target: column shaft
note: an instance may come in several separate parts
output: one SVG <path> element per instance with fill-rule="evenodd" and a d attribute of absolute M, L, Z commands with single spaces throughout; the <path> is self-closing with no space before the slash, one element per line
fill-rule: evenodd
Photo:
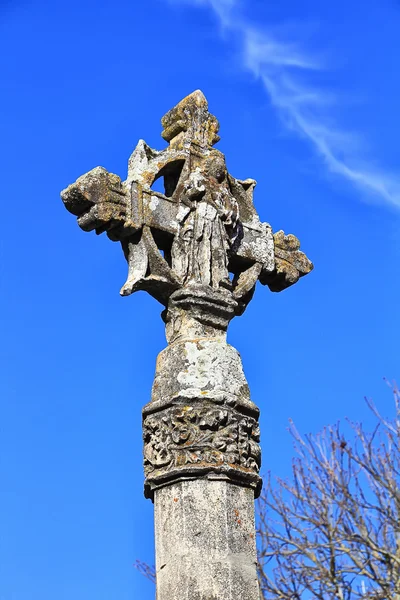
<path fill-rule="evenodd" d="M 259 600 L 254 515 L 254 493 L 252 489 L 233 484 L 225 480 L 199 479 L 174 483 L 156 490 L 154 495 L 155 513 L 157 596 L 157 600 Z"/>

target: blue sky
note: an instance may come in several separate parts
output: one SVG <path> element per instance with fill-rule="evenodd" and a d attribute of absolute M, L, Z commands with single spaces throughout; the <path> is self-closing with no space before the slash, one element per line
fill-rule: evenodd
<path fill-rule="evenodd" d="M 384 412 L 391 412 L 390 395 L 381 378 L 398 379 L 400 215 L 399 111 L 400 5 L 397 0 L 299 1 L 219 0 L 176 2 L 161 0 L 100 2 L 93 0 L 54 2 L 13 0 L 0 6 L 2 219 L 0 320 L 1 326 L 1 495 L 0 600 L 64 600 L 154 598 L 154 589 L 132 567 L 136 557 L 153 562 L 152 504 L 142 497 L 141 407 L 149 400 L 156 355 L 166 345 L 158 304 L 144 293 L 121 299 L 118 293 L 127 271 L 120 247 L 101 236 L 83 234 L 61 203 L 59 191 L 98 164 L 125 178 L 128 157 L 140 137 L 154 147 L 163 147 L 159 118 L 193 89 L 202 88 L 221 124 L 221 148 L 233 176 L 258 180 L 254 201 L 261 216 L 276 229 L 297 234 L 316 271 L 292 288 L 277 295 L 260 286 L 246 314 L 232 323 L 228 340 L 240 350 L 254 400 L 261 408 L 263 468 L 283 477 L 289 472 L 293 446 L 285 429 L 291 417 L 301 432 L 314 432 L 337 419 L 370 420 L 362 398 L 372 396 Z"/>

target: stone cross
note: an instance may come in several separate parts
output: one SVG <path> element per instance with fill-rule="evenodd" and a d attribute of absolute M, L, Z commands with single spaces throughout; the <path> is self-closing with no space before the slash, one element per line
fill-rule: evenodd
<path fill-rule="evenodd" d="M 312 270 L 313 265 L 299 249 L 299 239 L 282 231 L 273 234 L 270 224 L 261 222 L 253 204 L 253 193 L 256 183 L 253 179 L 239 180 L 228 174 L 224 154 L 212 147 L 219 141 L 217 120 L 210 112 L 202 91 L 194 91 L 162 118 L 162 136 L 169 145 L 158 152 L 140 140 L 129 160 L 126 181 L 98 166 L 83 176 L 61 193 L 66 208 L 77 217 L 79 226 L 85 231 L 105 232 L 111 240 L 120 242 L 128 264 L 128 275 L 120 293 L 125 296 L 144 289 L 162 304 L 168 346 L 158 356 L 151 400 L 143 409 L 145 496 L 155 502 L 157 600 L 258 600 L 254 514 L 254 501 L 261 489 L 258 408 L 251 400 L 239 353 L 226 342 L 227 326 L 232 318 L 243 313 L 254 292 L 257 281 L 275 291 L 281 291 Z M 164 194 L 152 189 L 154 182 L 163 177 Z"/>

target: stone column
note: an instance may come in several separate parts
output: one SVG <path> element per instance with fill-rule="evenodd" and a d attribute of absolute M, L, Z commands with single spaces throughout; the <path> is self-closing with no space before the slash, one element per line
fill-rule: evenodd
<path fill-rule="evenodd" d="M 156 490 L 154 502 L 155 507 L 156 562 L 157 584 L 157 600 L 171 599 L 210 600 L 259 600 L 259 595 L 254 524 L 254 492 L 251 488 L 232 483 L 222 476 L 210 474 L 206 477 L 191 480 L 181 480 Z"/>
<path fill-rule="evenodd" d="M 146 475 L 145 494 L 155 502 L 157 600 L 259 600 L 255 538 L 254 499 L 259 493 L 261 482 L 259 475 L 260 459 L 258 418 L 259 410 L 251 400 L 239 353 L 226 342 L 226 330 L 237 306 L 230 294 L 221 290 L 215 291 L 203 286 L 190 286 L 183 291 L 175 292 L 171 297 L 168 310 L 165 315 L 169 345 L 159 354 L 151 401 L 143 410 L 145 471 Z"/>
<path fill-rule="evenodd" d="M 145 493 L 155 504 L 156 534 L 157 600 L 258 600 L 253 502 L 261 488 L 258 409 L 251 400 L 238 352 L 226 342 L 227 327 L 232 317 L 242 315 L 253 295 L 258 281 L 276 293 L 286 289 L 312 270 L 313 265 L 301 250 L 297 237 L 279 230 L 274 234 L 270 224 L 261 222 L 253 202 L 255 179 L 238 180 L 228 172 L 224 155 L 213 147 L 219 140 L 219 122 L 209 111 L 207 100 L 198 89 L 185 98 L 164 115 L 162 136 L 169 146 L 160 151 L 149 147 L 143 140 L 139 141 L 128 162 L 128 175 L 125 181 L 101 167 L 93 168 L 61 193 L 66 209 L 76 216 L 80 227 L 85 231 L 106 232 L 110 240 L 120 242 L 128 265 L 128 275 L 120 293 L 127 296 L 141 290 L 149 293 L 163 305 L 168 347 L 159 354 L 151 401 L 143 409 Z M 164 180 L 164 194 L 153 190 L 152 185 L 161 176 Z"/>

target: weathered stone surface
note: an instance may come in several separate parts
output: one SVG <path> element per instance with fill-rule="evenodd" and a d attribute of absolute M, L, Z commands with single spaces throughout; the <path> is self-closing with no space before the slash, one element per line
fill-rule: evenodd
<path fill-rule="evenodd" d="M 153 386 L 152 401 L 149 406 L 160 403 L 163 405 L 177 399 L 188 400 L 192 398 L 212 399 L 219 404 L 224 403 L 234 406 L 239 405 L 249 412 L 258 411 L 254 403 L 250 402 L 250 394 L 238 351 L 226 342 L 223 336 L 219 337 L 209 337 L 194 339 L 184 339 L 175 342 L 162 351 L 157 359 L 156 374 Z"/>
<path fill-rule="evenodd" d="M 61 192 L 66 209 L 78 217 L 78 224 L 85 231 L 106 232 L 111 240 L 120 242 L 128 264 L 128 277 L 121 290 L 123 297 L 144 289 L 162 304 L 168 347 L 159 354 L 151 401 L 143 408 L 145 495 L 156 503 L 157 600 L 260 600 L 257 581 L 253 500 L 261 487 L 258 409 L 251 400 L 239 353 L 225 342 L 230 319 L 243 313 L 252 297 L 258 280 L 274 291 L 281 291 L 312 270 L 312 264 L 300 250 L 297 237 L 280 232 L 273 234 L 270 224 L 261 222 L 253 204 L 254 179 L 237 180 L 228 173 L 224 155 L 212 146 L 219 141 L 217 119 L 209 113 L 207 101 L 201 91 L 195 91 L 162 117 L 163 137 L 169 144 L 163 151 L 153 150 L 141 139 L 130 157 L 126 181 L 98 166 Z M 153 183 L 162 176 L 164 182 L 164 194 L 152 189 Z"/>
<path fill-rule="evenodd" d="M 162 137 L 176 147 L 182 147 L 185 142 L 194 143 L 202 147 L 212 146 L 219 141 L 218 130 L 219 132 L 219 123 L 215 116 L 211 115 L 208 111 L 208 106 L 204 96 L 199 89 L 182 100 L 163 117 L 161 122 L 163 127 Z"/>
<path fill-rule="evenodd" d="M 221 337 L 207 337 L 194 340 L 189 339 L 176 341 L 159 354 L 151 402 L 143 408 L 143 428 L 146 483 L 145 490 L 146 496 L 153 498 L 154 490 L 168 482 L 179 479 L 199 478 L 214 472 L 227 480 L 252 488 L 257 496 L 261 486 L 259 474 L 261 459 L 259 443 L 258 408 L 251 400 L 239 353 Z"/>
<path fill-rule="evenodd" d="M 268 285 L 271 291 L 280 291 L 292 285 L 297 282 L 299 278 L 311 272 L 313 265 L 304 253 L 299 250 L 300 246 L 300 242 L 294 235 L 290 234 L 286 236 L 283 231 L 278 231 L 274 236 L 275 260 L 275 267 L 273 271 L 262 270 L 260 277 L 260 282 Z"/>
<path fill-rule="evenodd" d="M 228 324 L 238 310 L 238 303 L 230 292 L 223 289 L 215 290 L 207 286 L 208 287 L 194 284 L 177 290 L 170 297 L 167 310 L 163 312 L 166 325 L 166 336 L 169 343 L 183 338 L 216 337 L 225 336 Z"/>
<path fill-rule="evenodd" d="M 254 180 L 250 179 L 243 181 L 233 178 L 227 171 L 224 154 L 212 147 L 219 139 L 217 119 L 208 112 L 208 104 L 202 92 L 197 91 L 183 100 L 163 117 L 163 136 L 170 144 L 162 151 L 153 150 L 141 139 L 129 160 L 126 182 L 100 167 L 92 170 L 62 192 L 62 198 L 67 209 L 78 217 L 78 224 L 86 231 L 106 232 L 110 239 L 121 242 L 128 265 L 128 277 L 120 293 L 125 296 L 140 290 L 146 290 L 167 307 L 172 292 L 194 284 L 206 286 L 214 290 L 228 289 L 237 302 L 236 314 L 241 314 L 252 297 L 257 279 L 278 291 L 293 284 L 299 277 L 312 269 L 312 265 L 304 255 L 291 247 L 292 235 L 285 239 L 279 231 L 274 237 L 269 223 L 261 223 L 253 204 Z M 164 180 L 165 194 L 151 190 L 153 183 L 161 176 Z"/>
<path fill-rule="evenodd" d="M 193 481 L 183 481 L 158 489 L 155 494 L 156 573 L 157 577 L 157 600 L 259 600 L 259 591 L 256 568 L 257 561 L 256 556 L 254 517 L 254 502 L 252 490 L 224 481 L 204 479 Z"/>

